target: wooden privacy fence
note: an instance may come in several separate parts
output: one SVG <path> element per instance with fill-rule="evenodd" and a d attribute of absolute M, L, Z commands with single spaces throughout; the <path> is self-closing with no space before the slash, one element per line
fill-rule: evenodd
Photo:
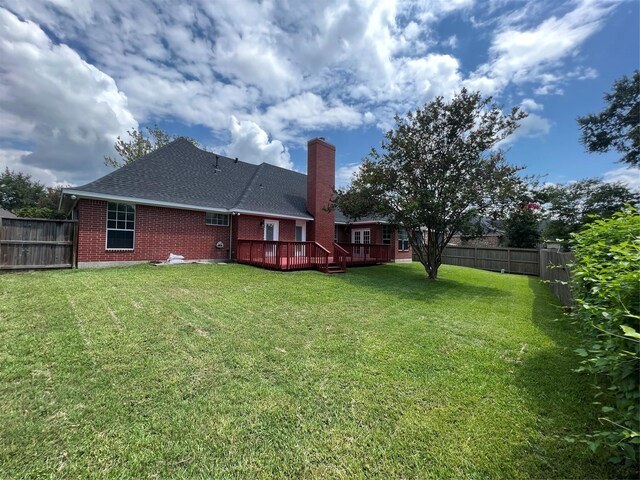
<path fill-rule="evenodd" d="M 510 273 L 532 275 L 540 275 L 540 254 L 538 249 L 503 248 L 497 247 L 475 247 L 447 246 L 444 250 L 442 257 L 442 263 L 475 268 L 493 271 L 505 271 L 505 273 Z"/>
<path fill-rule="evenodd" d="M 0 218 L 0 270 L 22 270 L 60 268 L 72 268 L 77 266 L 77 222 L 68 220 L 37 219 L 27 218 Z"/>
<path fill-rule="evenodd" d="M 569 266 L 575 259 L 573 253 L 567 252 L 567 253 L 544 249 L 540 251 L 540 263 L 542 267 L 541 274 L 541 279 L 549 281 L 549 286 L 551 290 L 561 302 L 564 305 L 568 307 L 572 306 L 572 297 L 569 283 L 571 279 L 571 274 Z"/>

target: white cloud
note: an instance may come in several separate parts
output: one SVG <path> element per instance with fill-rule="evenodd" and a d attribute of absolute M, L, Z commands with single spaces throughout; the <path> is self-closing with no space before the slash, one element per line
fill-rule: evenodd
<path fill-rule="evenodd" d="M 336 172 L 336 187 L 344 186 L 348 185 L 351 181 L 354 174 L 360 169 L 361 163 L 349 163 L 338 168 Z"/>
<path fill-rule="evenodd" d="M 561 73 L 557 68 L 591 36 L 614 3 L 583 0 L 571 5 L 571 11 L 545 19 L 537 2 L 509 4 L 507 0 L 491 0 L 489 5 L 471 0 L 319 0 L 312 2 L 222 0 L 211 2 L 203 0 L 167 7 L 167 3 L 75 0 L 5 0 L 7 7 L 28 21 L 23 23 L 10 13 L 12 27 L 0 36 L 0 138 L 33 142 L 33 153 L 25 157 L 22 164 L 52 170 L 58 178 L 93 178 L 100 169 L 102 155 L 110 153 L 114 136 L 139 123 L 156 123 L 165 119 L 209 128 L 217 139 L 229 135 L 229 118 L 232 114 L 230 149 L 281 165 L 291 165 L 286 146 L 301 146 L 308 136 L 324 129 L 349 129 L 367 125 L 388 129 L 396 113 L 404 114 L 438 95 L 449 96 L 462 85 L 488 93 L 502 92 L 509 84 L 531 82 L 540 94 L 560 93 L 564 81 L 594 77 L 594 69 L 576 67 Z M 473 13 L 493 14 L 495 31 L 487 62 L 465 79 L 463 66 L 452 52 L 459 40 L 454 34 L 442 41 L 434 26 L 452 12 Z M 523 104 L 532 114 L 520 130 L 523 135 L 539 135 L 549 131 L 550 123 L 539 115 L 534 99 L 526 99 Z M 554 11 L 567 12 L 566 4 Z M 68 46 L 78 46 L 78 54 Z M 44 32 L 51 32 L 52 43 Z"/>
<path fill-rule="evenodd" d="M 601 28 L 603 19 L 616 4 L 612 1 L 581 0 L 574 9 L 560 17 L 553 16 L 543 21 L 533 28 L 525 29 L 508 24 L 495 35 L 490 50 L 491 60 L 478 68 L 466 83 L 471 89 L 479 89 L 486 94 L 496 94 L 510 83 L 541 82 L 537 92 L 544 94 L 561 91 L 556 84 L 563 77 L 549 74 L 546 70 L 560 66 L 563 60 L 575 53 L 585 40 Z M 511 21 L 522 21 L 522 17 L 516 16 Z"/>
<path fill-rule="evenodd" d="M 23 159 L 33 152 L 25 150 L 0 148 L 0 171 L 4 171 L 6 167 L 11 170 L 24 173 L 31 176 L 33 180 L 48 186 L 65 185 L 70 184 L 71 182 L 59 177 L 58 174 L 50 169 L 36 167 L 32 165 L 22 163 Z"/>
<path fill-rule="evenodd" d="M 49 176 L 48 182 L 92 178 L 102 170 L 102 155 L 111 151 L 114 140 L 129 128 L 136 127 L 137 123 L 128 109 L 126 96 L 118 89 L 113 79 L 80 58 L 78 54 L 67 46 L 53 44 L 41 28 L 29 21 L 22 21 L 5 9 L 0 8 L 0 56 L 2 60 L 0 71 L 0 116 L 0 138 L 6 142 L 18 140 L 34 144 L 33 150 L 22 154 L 19 159 L 23 169 Z M 7 150 L 4 158 L 16 159 L 14 150 Z"/>
<path fill-rule="evenodd" d="M 442 44 L 452 49 L 455 49 L 458 45 L 458 39 L 456 35 L 449 36 Z"/>
<path fill-rule="evenodd" d="M 603 181 L 610 183 L 620 182 L 628 186 L 632 190 L 640 193 L 640 168 L 630 167 L 622 167 L 620 168 L 605 172 L 603 176 Z"/>
<path fill-rule="evenodd" d="M 271 139 L 270 141 L 268 134 L 263 130 L 254 122 L 248 120 L 240 121 L 234 115 L 231 119 L 230 133 L 231 131 L 231 143 L 221 148 L 223 153 L 231 157 L 236 157 L 243 161 L 258 164 L 265 162 L 289 169 L 293 167 L 288 150 L 284 146 L 279 140 Z"/>
<path fill-rule="evenodd" d="M 521 103 L 520 105 L 522 109 L 526 112 L 539 111 L 543 109 L 543 105 L 542 105 L 538 103 L 534 100 L 529 98 L 525 98 Z"/>

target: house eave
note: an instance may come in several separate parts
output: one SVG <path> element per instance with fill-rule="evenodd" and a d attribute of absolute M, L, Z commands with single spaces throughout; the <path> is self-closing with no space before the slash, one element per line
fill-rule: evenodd
<path fill-rule="evenodd" d="M 219 213 L 231 213 L 230 210 L 222 208 L 212 208 L 195 205 L 185 204 L 180 203 L 146 199 L 133 197 L 107 194 L 70 189 L 63 189 L 63 195 L 74 195 L 79 198 L 93 199 L 97 200 L 114 201 L 126 203 L 132 203 L 151 206 L 167 207 L 180 209 L 201 211 Z"/>
<path fill-rule="evenodd" d="M 79 198 L 121 202 L 126 203 L 133 203 L 143 205 L 173 208 L 217 213 L 238 214 L 244 214 L 261 216 L 273 218 L 292 219 L 299 220 L 312 221 L 314 217 L 308 216 L 302 216 L 290 215 L 240 209 L 233 209 L 206 207 L 196 205 L 186 204 L 156 200 L 145 199 L 141 198 L 108 194 L 70 189 L 63 189 L 63 195 L 74 195 Z"/>
<path fill-rule="evenodd" d="M 312 221 L 315 219 L 310 216 L 298 216 L 294 215 L 278 214 L 267 212 L 256 211 L 240 209 L 231 209 L 230 211 L 231 213 L 252 215 L 261 216 L 272 218 L 292 219 L 299 220 Z"/>

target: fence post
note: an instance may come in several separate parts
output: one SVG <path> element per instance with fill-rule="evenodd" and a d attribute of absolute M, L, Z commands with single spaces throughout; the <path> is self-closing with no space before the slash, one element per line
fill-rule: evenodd
<path fill-rule="evenodd" d="M 507 251 L 507 273 L 511 273 L 511 249 L 508 248 Z"/>
<path fill-rule="evenodd" d="M 477 267 L 477 263 L 478 249 L 476 246 L 474 249 L 473 266 L 475 268 Z"/>

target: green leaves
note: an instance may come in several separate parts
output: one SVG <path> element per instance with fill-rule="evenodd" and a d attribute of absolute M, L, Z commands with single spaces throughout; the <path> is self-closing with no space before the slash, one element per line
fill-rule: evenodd
<path fill-rule="evenodd" d="M 517 174 L 523 168 L 507 165 L 502 151 L 495 149 L 498 143 L 514 132 L 526 114 L 515 108 L 507 114 L 489 98 L 484 98 L 478 93 L 464 89 L 447 102 L 441 96 L 404 117 L 396 116 L 396 127 L 386 133 L 379 152 L 374 149 L 355 176 L 349 189 L 337 190 L 334 205 L 353 219 L 367 215 L 375 215 L 387 218 L 393 226 L 402 227 L 411 233 L 410 238 L 413 249 L 431 278 L 436 278 L 442 252 L 452 235 L 478 217 L 503 217 L 524 195 L 529 180 Z M 428 241 L 416 241 L 424 235 Z"/>
<path fill-rule="evenodd" d="M 640 340 L 640 334 L 633 328 L 629 326 L 625 325 L 621 325 L 620 327 L 623 331 L 625 336 L 628 337 L 635 339 Z"/>
<path fill-rule="evenodd" d="M 614 452 L 612 461 L 623 461 L 629 465 L 638 465 L 637 447 L 640 410 L 640 306 L 640 216 L 636 209 L 629 206 L 608 220 L 595 220 L 573 237 L 573 250 L 576 258 L 573 268 L 573 286 L 574 297 L 579 307 L 571 315 L 581 323 L 584 340 L 583 347 L 574 351 L 583 358 L 579 371 L 594 374 L 600 383 L 607 386 L 606 395 L 598 394 L 598 399 L 602 404 L 602 412 L 608 416 L 599 419 L 611 428 L 595 432 L 585 441 L 593 451 L 604 444 Z"/>
<path fill-rule="evenodd" d="M 118 136 L 114 147 L 121 159 L 109 156 L 104 156 L 104 164 L 111 167 L 116 168 L 126 165 L 179 138 L 184 138 L 199 148 L 199 143 L 195 139 L 188 137 L 172 135 L 162 130 L 157 126 L 146 128 L 147 134 L 141 129 L 135 129 L 126 131 L 131 140 L 125 140 Z"/>
<path fill-rule="evenodd" d="M 581 141 L 590 152 L 606 152 L 613 149 L 624 154 L 620 161 L 632 165 L 640 165 L 640 126 L 638 122 L 640 115 L 640 71 L 636 70 L 631 77 L 624 76 L 615 82 L 611 93 L 606 94 L 604 98 L 608 105 L 602 112 L 578 118 L 578 123 L 582 131 Z"/>

